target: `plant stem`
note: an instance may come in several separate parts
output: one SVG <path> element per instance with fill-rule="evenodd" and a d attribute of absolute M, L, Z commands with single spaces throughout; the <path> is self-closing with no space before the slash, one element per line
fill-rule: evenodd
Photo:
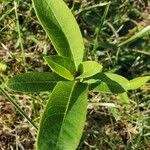
<path fill-rule="evenodd" d="M 144 36 L 146 36 L 150 35 L 150 25 L 147 26 L 140 31 L 136 33 L 136 34 L 132 36 L 128 39 L 118 44 L 118 47 L 122 47 L 123 46 L 126 44 L 133 42 L 135 40 Z"/>
<path fill-rule="evenodd" d="M 1 22 L 4 18 L 5 20 L 5 17 L 11 13 L 13 10 L 14 12 L 14 8 L 11 9 L 6 12 L 7 13 L 2 14 L 1 18 L 0 16 L 0 20 Z"/>
<path fill-rule="evenodd" d="M 98 46 L 98 37 L 101 32 L 103 26 L 105 22 L 109 9 L 110 3 L 107 3 L 107 5 L 105 9 L 104 13 L 100 21 L 100 23 L 98 27 L 97 27 L 95 31 L 96 35 L 94 42 L 93 47 L 92 53 L 95 55 L 96 50 Z"/>
<path fill-rule="evenodd" d="M 85 11 L 88 11 L 95 8 L 104 6 L 110 4 L 110 2 L 107 2 L 103 3 L 97 4 L 83 8 L 79 9 L 79 10 L 74 12 L 75 17 L 76 16 Z"/>
<path fill-rule="evenodd" d="M 73 4 L 72 5 L 71 10 L 73 10 L 76 2 L 76 0 L 73 0 Z"/>
<path fill-rule="evenodd" d="M 6 97 L 7 97 L 7 98 L 12 104 L 21 115 L 25 118 L 26 118 L 29 123 L 36 129 L 38 129 L 36 125 L 33 123 L 32 119 L 28 117 L 26 113 L 22 110 L 12 97 L 8 94 L 6 90 L 0 86 L 0 90 L 2 94 Z"/>
<path fill-rule="evenodd" d="M 26 62 L 25 57 L 24 49 L 22 41 L 21 32 L 19 23 L 19 19 L 17 10 L 18 6 L 18 2 L 17 2 L 14 0 L 14 6 L 16 19 L 16 23 L 18 35 L 20 47 L 21 49 L 21 53 L 22 59 L 24 66 L 26 66 Z"/>

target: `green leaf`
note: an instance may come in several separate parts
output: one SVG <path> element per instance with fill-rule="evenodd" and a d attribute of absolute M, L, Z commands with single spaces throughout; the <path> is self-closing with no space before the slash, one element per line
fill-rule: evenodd
<path fill-rule="evenodd" d="M 48 64 L 51 69 L 58 74 L 63 77 L 69 80 L 74 80 L 74 75 L 75 77 L 76 71 L 75 66 L 72 60 L 66 57 L 58 56 L 48 56 L 44 57 L 44 58 Z"/>
<path fill-rule="evenodd" d="M 129 81 L 125 78 L 119 75 L 112 73 L 102 73 L 98 74 L 84 81 L 86 83 L 92 84 L 90 86 L 90 90 L 92 90 L 94 92 L 112 93 L 122 93 L 126 91 L 127 91 L 127 90 L 129 86 Z"/>
<path fill-rule="evenodd" d="M 14 76 L 14 77 L 9 80 L 8 79 L 7 86 L 10 88 L 16 91 L 25 92 L 37 92 L 46 91 L 50 91 L 54 88 L 58 81 L 65 81 L 65 79 L 54 73 L 50 72 L 38 73 L 40 72 L 36 72 L 34 73 L 26 73 Z"/>
<path fill-rule="evenodd" d="M 130 82 L 130 86 L 128 90 L 134 90 L 141 87 L 142 86 L 147 82 L 150 80 L 150 76 L 146 76 L 142 77 L 138 77 L 129 81 Z"/>
<path fill-rule="evenodd" d="M 106 76 L 113 81 L 119 84 L 126 90 L 128 90 L 128 89 L 130 85 L 129 80 L 122 76 L 114 73 L 105 73 Z"/>
<path fill-rule="evenodd" d="M 101 72 L 102 68 L 102 65 L 94 61 L 84 61 L 86 62 L 81 62 L 81 63 L 78 68 L 78 73 L 81 74 L 77 77 L 75 78 L 78 79 L 87 78 L 92 76 L 100 72 Z"/>
<path fill-rule="evenodd" d="M 37 150 L 50 150 L 48 149 L 55 150 L 75 150 L 77 147 L 81 138 L 86 118 L 87 108 L 87 84 L 73 82 L 69 81 L 71 82 L 59 82 L 54 89 L 48 102 L 46 106 L 45 110 L 41 119 L 37 143 Z"/>
<path fill-rule="evenodd" d="M 64 0 L 32 0 L 34 5 L 34 8 L 42 26 L 48 35 L 58 54 L 63 56 L 71 58 L 74 62 L 76 67 L 77 68 L 80 63 L 83 59 L 84 51 L 84 45 L 82 36 L 78 25 L 73 15 L 67 6 L 63 1 Z"/>
<path fill-rule="evenodd" d="M 117 93 L 123 93 L 129 90 L 134 90 L 140 87 L 146 83 L 146 82 L 150 80 L 150 76 L 140 77 L 130 80 L 130 81 L 128 80 L 124 77 L 117 74 L 111 73 L 101 73 L 89 78 L 88 78 L 83 81 L 84 83 L 88 83 L 90 86 L 90 90 L 94 91 L 95 92 Z M 126 102 L 130 100 L 125 95 L 121 96 Z"/>
<path fill-rule="evenodd" d="M 94 92 L 109 93 L 115 93 L 116 94 L 125 92 L 125 90 L 121 85 L 116 82 L 109 79 L 107 81 L 103 82 L 101 81 L 91 85 L 90 87 L 90 91 L 91 90 Z"/>

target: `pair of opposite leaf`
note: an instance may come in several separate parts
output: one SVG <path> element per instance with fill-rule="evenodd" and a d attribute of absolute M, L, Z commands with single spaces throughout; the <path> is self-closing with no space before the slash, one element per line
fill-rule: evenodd
<path fill-rule="evenodd" d="M 138 88 L 150 79 L 150 76 L 144 77 L 140 77 L 129 81 L 123 77 L 116 74 L 110 73 L 100 73 L 103 67 L 98 63 L 94 61 L 87 61 L 83 62 L 84 49 L 84 45 L 81 33 L 78 25 L 75 19 L 65 3 L 61 0 L 32 0 L 36 14 L 42 26 L 46 32 L 50 39 L 58 54 L 57 56 L 48 56 L 44 57 L 45 60 L 50 67 L 53 72 L 33 73 L 27 73 L 18 75 L 9 80 L 7 84 L 10 88 L 17 91 L 26 92 L 31 92 L 52 91 L 51 95 L 48 101 L 43 114 L 41 118 L 36 146 L 36 150 L 75 150 L 79 144 L 82 134 L 86 118 L 87 108 L 87 98 L 88 90 L 96 92 L 110 92 L 119 94 L 123 94 L 130 90 Z"/>

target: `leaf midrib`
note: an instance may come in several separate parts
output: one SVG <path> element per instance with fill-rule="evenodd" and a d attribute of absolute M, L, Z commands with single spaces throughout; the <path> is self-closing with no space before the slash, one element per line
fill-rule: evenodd
<path fill-rule="evenodd" d="M 66 106 L 66 110 L 64 114 L 64 116 L 62 122 L 62 123 L 58 137 L 58 139 L 56 143 L 56 149 L 59 142 L 59 139 L 62 131 L 63 125 L 63 124 L 65 121 L 68 110 L 69 106 L 72 96 L 74 88 L 75 88 L 76 83 L 76 81 L 72 87 L 72 89 L 68 98 L 69 99 L 67 105 Z"/>
<path fill-rule="evenodd" d="M 47 2 L 48 1 L 44 1 L 47 3 L 47 7 L 52 11 L 53 15 L 53 16 L 56 20 L 56 21 L 62 30 L 63 32 L 64 37 L 67 39 L 69 50 L 70 53 L 72 58 L 73 58 L 73 54 L 71 52 L 71 48 L 67 37 L 65 33 L 64 35 L 65 32 L 64 31 L 63 25 L 62 27 L 58 20 L 53 10 L 54 9 L 55 9 L 56 13 L 57 12 L 55 8 L 52 9 L 51 8 Z M 56 49 L 56 50 L 58 53 L 60 52 Z"/>
<path fill-rule="evenodd" d="M 42 81 L 30 82 L 21 82 L 9 83 L 9 85 L 13 85 L 25 83 L 23 84 L 30 84 L 43 83 L 47 83 L 56 82 L 60 82 L 58 80 L 54 81 L 55 80 L 51 81 L 47 80 L 49 81 Z"/>

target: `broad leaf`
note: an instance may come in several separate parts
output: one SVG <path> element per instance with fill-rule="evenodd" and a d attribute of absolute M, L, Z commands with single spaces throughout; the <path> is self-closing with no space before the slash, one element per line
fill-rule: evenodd
<path fill-rule="evenodd" d="M 146 82 L 150 80 L 150 76 L 140 77 L 130 80 L 130 81 L 125 78 L 124 77 L 117 74 L 111 73 L 100 73 L 102 74 L 98 74 L 92 77 L 88 78 L 83 81 L 84 83 L 88 83 L 90 86 L 90 90 L 94 91 L 95 92 L 106 92 L 111 93 L 109 92 L 116 93 L 123 93 L 129 90 L 133 90 L 138 88 L 145 84 Z M 124 95 L 120 95 L 126 102 L 128 101 L 129 103 L 129 100 L 125 94 Z"/>
<path fill-rule="evenodd" d="M 100 72 L 101 72 L 102 68 L 102 65 L 94 61 L 84 61 L 86 62 L 81 62 L 81 64 L 79 66 L 78 70 L 79 76 L 75 79 L 78 79 L 87 78 L 92 76 Z"/>
<path fill-rule="evenodd" d="M 125 92 L 125 89 L 118 83 L 109 79 L 106 79 L 108 80 L 104 82 L 102 81 L 98 82 L 94 84 L 90 85 L 90 90 L 92 90 L 94 92 L 110 93 L 116 93 L 116 94 Z"/>
<path fill-rule="evenodd" d="M 111 73 L 102 73 L 98 74 L 90 78 L 88 78 L 83 82 L 91 84 L 90 85 L 90 90 L 94 91 L 95 92 L 112 93 L 123 93 L 128 90 L 129 85 L 129 81 L 125 78 L 119 75 Z"/>
<path fill-rule="evenodd" d="M 124 77 L 120 75 L 113 73 L 105 73 L 106 76 L 113 81 L 119 84 L 126 90 L 128 90 L 128 89 L 130 85 L 129 80 L 128 80 Z"/>
<path fill-rule="evenodd" d="M 46 56 L 48 57 L 44 57 L 44 58 L 48 64 L 51 69 L 58 74 L 63 77 L 69 80 L 74 80 L 74 78 L 76 71 L 75 66 L 72 60 L 66 57 L 58 56 Z"/>
<path fill-rule="evenodd" d="M 45 110 L 41 119 L 39 132 L 38 135 L 37 146 L 37 150 L 75 150 L 77 147 L 81 137 L 85 122 L 86 118 L 87 106 L 87 86 L 86 84 L 78 83 L 70 81 L 71 82 L 59 82 L 54 89 L 46 106 Z"/>
<path fill-rule="evenodd" d="M 83 59 L 84 49 L 84 45 L 81 33 L 77 23 L 73 15 L 63 0 L 32 0 L 34 5 L 34 8 L 39 19 L 41 23 L 41 24 L 51 40 L 58 54 L 63 56 L 71 58 L 75 63 L 76 69 L 77 67 Z"/>
<path fill-rule="evenodd" d="M 37 92 L 46 91 L 50 91 L 54 88 L 58 81 L 65 81 L 65 79 L 54 73 L 50 72 L 46 72 L 42 73 L 35 72 L 33 73 L 26 73 L 14 76 L 14 77 L 9 80 L 8 79 L 7 86 L 10 88 L 16 91 L 25 92 Z"/>
<path fill-rule="evenodd" d="M 130 85 L 129 90 L 134 90 L 141 87 L 142 86 L 147 82 L 150 80 L 150 76 L 146 76 L 142 77 L 138 77 L 134 79 L 130 80 Z"/>

